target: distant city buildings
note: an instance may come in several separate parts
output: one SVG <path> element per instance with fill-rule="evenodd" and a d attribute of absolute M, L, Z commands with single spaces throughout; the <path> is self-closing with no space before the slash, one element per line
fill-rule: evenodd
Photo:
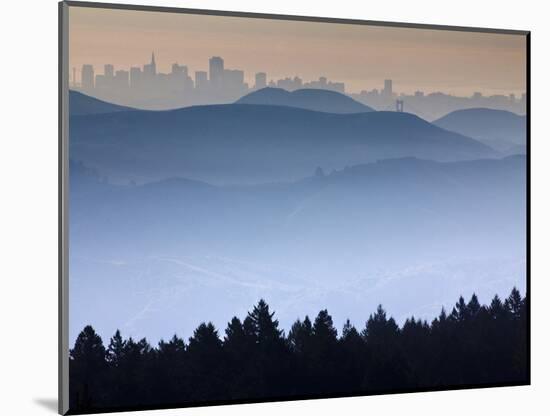
<path fill-rule="evenodd" d="M 393 97 L 393 82 L 391 79 L 387 79 L 385 80 L 384 81 L 384 88 L 382 91 L 383 98 L 384 97 L 390 99 L 394 98 Z"/>
<path fill-rule="evenodd" d="M 206 90 L 208 87 L 208 73 L 205 71 L 196 71 L 195 74 L 195 85 L 196 89 L 201 90 Z"/>
<path fill-rule="evenodd" d="M 72 88 L 101 99 L 121 104 L 143 108 L 157 109 L 200 104 L 225 103 L 234 101 L 248 93 L 268 86 L 282 88 L 290 91 L 302 88 L 315 88 L 328 89 L 345 93 L 345 83 L 329 81 L 325 76 L 314 81 L 305 82 L 297 76 L 276 80 L 269 80 L 266 72 L 255 73 L 253 86 L 249 86 L 245 79 L 244 70 L 226 68 L 223 58 L 219 56 L 212 56 L 208 62 L 208 72 L 199 70 L 195 71 L 192 79 L 187 66 L 176 63 L 172 64 L 170 72 L 165 74 L 158 71 L 154 52 L 152 52 L 150 62 L 140 67 L 133 66 L 127 69 L 117 69 L 111 64 L 104 65 L 102 74 L 96 73 L 92 65 L 84 64 L 81 69 L 80 83 L 76 83 L 74 75 Z"/>
<path fill-rule="evenodd" d="M 83 64 L 80 71 L 80 84 L 73 73 L 73 88 L 95 97 L 111 102 L 146 109 L 161 109 L 203 104 L 228 103 L 233 102 L 249 92 L 267 87 L 281 88 L 290 91 L 305 88 L 323 89 L 346 93 L 344 82 L 334 82 L 321 75 L 318 80 L 306 81 L 297 76 L 278 79 L 268 79 L 267 72 L 259 72 L 254 75 L 252 87 L 245 80 L 244 70 L 226 68 L 224 60 L 221 56 L 212 56 L 208 62 L 208 71 L 197 70 L 191 74 L 187 66 L 173 63 L 169 73 L 159 73 L 154 52 L 149 61 L 141 67 L 135 66 L 125 69 L 119 69 L 110 64 L 104 64 L 103 73 L 97 73 L 91 64 Z M 525 113 L 526 95 L 517 98 L 514 94 L 485 96 L 479 92 L 474 92 L 471 97 L 458 97 L 440 92 L 428 93 L 417 91 L 410 95 L 395 93 L 392 79 L 384 79 L 382 90 L 374 89 L 348 94 L 353 98 L 378 110 L 394 111 L 398 108 L 404 111 L 413 113 L 428 120 L 432 120 L 460 108 L 484 107 L 508 110 L 518 113 Z"/>
<path fill-rule="evenodd" d="M 86 64 L 82 66 L 81 81 L 82 85 L 81 85 L 84 90 L 93 90 L 95 85 L 94 70 L 92 65 Z"/>
<path fill-rule="evenodd" d="M 415 114 L 429 121 L 439 118 L 455 110 L 480 107 L 506 110 L 521 114 L 526 112 L 526 93 L 519 100 L 514 94 L 485 96 L 480 92 L 475 92 L 469 97 L 461 97 L 439 92 L 427 93 L 419 90 L 410 95 L 402 93 L 398 95 L 393 89 L 393 80 L 385 79 L 382 90 L 374 89 L 368 91 L 364 90 L 359 93 L 348 94 L 354 99 L 379 111 L 403 111 Z"/>
<path fill-rule="evenodd" d="M 267 74 L 264 72 L 260 72 L 255 74 L 255 85 L 254 87 L 256 90 L 261 89 L 267 87 Z"/>
<path fill-rule="evenodd" d="M 152 53 L 151 62 L 148 64 L 144 65 L 143 70 L 143 78 L 146 79 L 153 79 L 156 74 L 156 65 L 154 52 Z"/>
<path fill-rule="evenodd" d="M 209 74 L 210 78 L 209 79 L 210 83 L 213 88 L 222 88 L 222 81 L 224 77 L 224 60 L 220 57 L 215 56 L 209 59 Z"/>

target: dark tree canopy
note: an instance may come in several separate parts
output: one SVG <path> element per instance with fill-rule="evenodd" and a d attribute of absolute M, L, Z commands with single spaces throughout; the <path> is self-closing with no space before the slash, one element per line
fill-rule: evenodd
<path fill-rule="evenodd" d="M 270 312 L 269 307 L 265 301 L 262 298 L 248 315 L 250 322 L 252 332 L 258 344 L 263 345 L 276 343 L 277 341 L 281 339 L 282 331 L 278 329 L 279 321 L 273 318 L 275 312 Z"/>
<path fill-rule="evenodd" d="M 277 397 L 331 396 L 347 393 L 367 394 L 382 391 L 429 389 L 457 386 L 524 384 L 528 379 L 527 301 L 515 287 L 504 302 L 496 295 L 488 306 L 482 305 L 474 293 L 468 302 L 461 296 L 449 315 L 444 309 L 430 324 L 424 320 L 410 316 L 400 328 L 381 306 L 369 316 L 360 333 L 347 319 L 339 337 L 328 309 L 321 310 L 312 323 L 308 316 L 296 320 L 286 336 L 273 312 L 262 298 L 242 321 L 236 316 L 229 321 L 222 339 L 212 323 L 201 323 L 187 342 L 175 335 L 168 341 L 161 340 L 155 348 L 145 340 L 124 339 L 118 329 L 105 347 L 101 338 L 91 326 L 86 326 L 78 336 L 70 353 L 70 407 L 72 411 L 85 412 L 108 409 L 233 400 L 259 400 Z"/>

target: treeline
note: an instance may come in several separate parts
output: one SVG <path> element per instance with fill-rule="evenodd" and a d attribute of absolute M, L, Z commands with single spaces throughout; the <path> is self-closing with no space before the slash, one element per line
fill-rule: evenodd
<path fill-rule="evenodd" d="M 105 409 L 147 407 L 203 402 L 260 400 L 265 399 L 383 392 L 479 385 L 526 383 L 528 378 L 527 339 L 527 308 L 526 301 L 515 288 L 504 302 L 495 296 L 489 306 L 481 306 L 475 293 L 466 304 L 462 296 L 448 315 L 444 310 L 431 323 L 413 318 L 408 319 L 401 328 L 380 306 L 368 319 L 364 327 L 357 329 L 347 320 L 339 337 L 328 310 L 322 310 L 312 322 L 306 315 L 305 320 L 297 320 L 286 335 L 266 303 L 262 299 L 242 321 L 235 316 L 229 323 L 222 338 L 212 323 L 201 323 L 187 343 L 175 335 L 168 341 L 160 341 L 157 347 L 153 347 L 145 340 L 123 339 L 118 330 L 106 346 L 91 326 L 87 326 L 79 335 L 70 354 L 70 407 L 72 411 L 83 412 Z"/>

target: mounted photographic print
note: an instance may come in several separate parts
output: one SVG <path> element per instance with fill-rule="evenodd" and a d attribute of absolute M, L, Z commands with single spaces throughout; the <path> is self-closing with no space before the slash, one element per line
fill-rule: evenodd
<path fill-rule="evenodd" d="M 520 385 L 530 384 L 529 327 L 529 32 L 77 2 L 60 2 L 60 412 L 73 414 Z"/>

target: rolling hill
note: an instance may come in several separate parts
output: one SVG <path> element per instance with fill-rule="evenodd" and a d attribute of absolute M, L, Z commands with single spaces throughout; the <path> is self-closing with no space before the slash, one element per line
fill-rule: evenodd
<path fill-rule="evenodd" d="M 341 114 L 350 113 L 358 113 L 374 111 L 372 108 L 357 101 L 343 94 L 334 91 L 319 89 L 301 89 L 290 92 L 280 88 L 271 88 L 267 87 L 253 92 L 240 98 L 236 103 L 237 104 L 273 105 L 286 106 L 324 112 Z"/>
<path fill-rule="evenodd" d="M 433 124 L 450 131 L 456 132 L 478 140 L 496 149 L 504 152 L 525 150 L 521 146 L 526 146 L 526 117 L 508 111 L 483 108 L 475 108 L 454 111 L 439 119 L 434 121 Z"/>
<path fill-rule="evenodd" d="M 71 168 L 70 208 L 71 278 L 79 280 L 72 299 L 84 306 L 73 317 L 77 330 L 96 316 L 105 316 L 104 322 L 115 326 L 99 329 L 111 334 L 120 323 L 130 322 L 135 333 L 159 338 L 172 329 L 175 321 L 186 335 L 206 316 L 222 329 L 229 311 L 237 312 L 261 295 L 273 305 L 284 328 L 288 328 L 297 317 L 326 306 L 329 299 L 331 312 L 339 327 L 347 317 L 361 326 L 365 311 L 381 303 L 395 312 L 396 316 L 433 316 L 466 290 L 487 299 L 525 281 L 525 207 L 526 161 L 524 155 L 506 158 L 444 163 L 408 158 L 395 159 L 348 167 L 330 174 L 311 176 L 294 182 L 248 186 L 216 186 L 177 177 L 143 185 L 115 185 L 106 183 L 93 171 L 79 164 Z"/>
<path fill-rule="evenodd" d="M 124 111 L 135 110 L 132 108 L 118 105 L 103 101 L 74 90 L 69 90 L 69 112 L 70 116 L 100 114 Z"/>
<path fill-rule="evenodd" d="M 216 183 L 255 183 L 292 180 L 309 175 L 318 165 L 327 171 L 382 159 L 409 156 L 440 161 L 453 161 L 495 157 L 499 154 L 489 147 L 473 139 L 439 128 L 411 114 L 391 112 L 372 112 L 353 114 L 334 114 L 281 106 L 232 104 L 189 107 L 170 111 L 129 111 L 73 117 L 70 124 L 70 147 L 71 157 L 99 170 L 102 174 L 116 180 L 143 182 L 175 176 L 181 176 Z"/>

